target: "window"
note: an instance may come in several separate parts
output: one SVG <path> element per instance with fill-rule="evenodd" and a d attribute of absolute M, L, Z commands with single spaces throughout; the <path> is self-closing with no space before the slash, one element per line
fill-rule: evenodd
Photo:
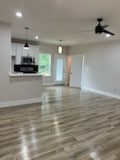
<path fill-rule="evenodd" d="M 50 76 L 51 74 L 51 55 L 49 54 L 39 54 L 39 73 L 45 76 Z"/>

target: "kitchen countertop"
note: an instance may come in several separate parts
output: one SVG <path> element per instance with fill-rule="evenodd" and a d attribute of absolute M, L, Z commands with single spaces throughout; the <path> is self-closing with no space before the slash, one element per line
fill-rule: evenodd
<path fill-rule="evenodd" d="M 14 73 L 9 73 L 9 76 L 12 77 L 43 77 L 41 74 L 37 73 L 16 73 L 12 72 Z"/>

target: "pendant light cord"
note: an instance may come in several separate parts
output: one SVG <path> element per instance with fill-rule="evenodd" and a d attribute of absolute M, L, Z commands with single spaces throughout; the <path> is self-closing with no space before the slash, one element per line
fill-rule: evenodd
<path fill-rule="evenodd" d="M 25 41 L 24 49 L 29 49 L 28 41 L 27 37 L 28 39 L 28 29 L 30 28 L 26 27 L 25 26 L 26 32 L 26 43 Z"/>
<path fill-rule="evenodd" d="M 25 27 L 26 31 L 26 42 L 27 44 L 27 40 L 28 30 L 30 28 L 26 27 Z"/>
<path fill-rule="evenodd" d="M 62 40 L 60 40 L 60 45 L 61 47 Z"/>

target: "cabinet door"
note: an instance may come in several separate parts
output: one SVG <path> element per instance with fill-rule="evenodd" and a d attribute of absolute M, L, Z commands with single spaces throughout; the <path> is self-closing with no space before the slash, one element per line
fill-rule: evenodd
<path fill-rule="evenodd" d="M 16 56 L 17 52 L 17 44 L 16 43 L 12 43 L 11 46 L 11 56 Z"/>
<path fill-rule="evenodd" d="M 17 51 L 16 60 L 16 64 L 21 64 L 21 58 L 23 51 L 23 45 L 21 44 L 17 44 Z"/>
<path fill-rule="evenodd" d="M 22 51 L 22 55 L 20 56 L 25 56 L 29 55 L 29 49 L 24 49 L 24 45 L 23 43 Z"/>
<path fill-rule="evenodd" d="M 34 49 L 34 46 L 33 45 L 29 45 L 29 54 L 32 58 L 33 57 L 35 56 L 34 51 L 35 53 Z"/>
<path fill-rule="evenodd" d="M 27 55 L 34 57 L 34 46 L 33 45 L 29 45 L 29 49 L 24 49 L 24 47 L 23 45 L 22 52 L 22 56 L 29 56 Z"/>

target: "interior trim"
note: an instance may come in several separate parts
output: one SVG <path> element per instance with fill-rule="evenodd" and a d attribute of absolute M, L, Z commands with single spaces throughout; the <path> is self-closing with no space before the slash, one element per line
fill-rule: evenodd
<path fill-rule="evenodd" d="M 26 99 L 22 100 L 10 101 L 4 102 L 0 102 L 0 108 L 8 107 L 12 107 L 22 105 L 30 104 L 37 103 L 41 103 L 42 102 L 41 98 L 34 98 L 32 99 Z"/>
<path fill-rule="evenodd" d="M 92 88 L 82 87 L 82 90 L 85 90 L 96 93 L 106 96 L 113 98 L 118 99 L 120 100 L 120 95 L 118 95 L 110 93 L 104 91 L 100 91 Z"/>

